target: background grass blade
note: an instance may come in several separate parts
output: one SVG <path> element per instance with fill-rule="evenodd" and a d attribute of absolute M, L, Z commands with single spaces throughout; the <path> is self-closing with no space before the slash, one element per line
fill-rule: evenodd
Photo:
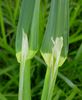
<path fill-rule="evenodd" d="M 0 0 L 0 22 L 1 26 L 2 36 L 5 44 L 6 42 L 7 44 L 6 36 L 5 32 L 6 34 L 5 30 L 3 17 L 2 8 L 2 0 Z"/>

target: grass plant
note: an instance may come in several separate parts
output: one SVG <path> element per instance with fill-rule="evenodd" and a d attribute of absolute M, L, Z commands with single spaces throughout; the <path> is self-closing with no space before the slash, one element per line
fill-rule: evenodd
<path fill-rule="evenodd" d="M 18 98 L 21 100 L 40 100 L 42 99 L 47 100 L 51 98 L 53 98 L 50 100 L 82 100 L 82 55 L 82 27 L 82 16 L 81 18 L 82 12 L 82 0 L 69 0 L 69 11 L 70 13 L 69 24 L 65 24 L 70 26 L 69 35 L 69 39 L 63 37 L 63 31 L 61 32 L 63 25 L 60 24 L 65 18 L 60 14 L 62 9 L 66 10 L 66 9 L 62 8 L 62 5 L 60 10 L 56 11 L 60 13 L 56 13 L 53 10 L 51 13 L 51 8 L 54 9 L 54 2 L 65 2 L 68 0 L 14 0 L 0 0 L 0 100 L 18 100 Z M 50 79 L 51 70 L 49 70 L 48 64 L 50 60 L 46 62 L 46 61 L 43 55 L 45 52 L 53 54 L 52 53 L 54 47 L 57 39 L 62 40 L 61 36 L 63 39 L 63 41 L 68 41 L 63 43 L 63 47 L 64 46 L 62 50 L 60 50 L 60 59 L 63 55 L 67 58 L 62 66 L 62 63 L 61 65 L 62 67 L 57 66 L 58 70 L 56 74 L 55 72 L 56 77 L 55 75 L 56 82 L 53 82 L 53 83 L 53 85 L 47 84 L 50 82 L 52 83 L 49 79 Z M 56 14 L 56 16 L 61 15 L 56 19 L 55 19 L 58 23 L 56 28 L 53 28 L 54 26 L 54 19 L 55 17 L 50 18 L 50 15 L 54 16 Z M 58 35 L 56 34 L 56 36 L 52 35 L 48 39 L 46 34 L 55 34 L 55 29 L 57 29 Z M 56 62 L 58 58 L 54 57 L 55 61 L 54 64 Z M 65 53 L 64 47 L 67 46 L 66 52 Z M 49 92 L 48 88 L 47 87 L 49 87 L 49 89 L 53 92 Z M 69 42 L 69 52 L 68 49 L 68 43 L 66 43 Z M 16 53 L 15 50 L 15 42 L 16 44 Z M 36 42 L 35 40 L 35 36 L 37 36 Z M 19 89 L 20 93 L 17 93 Z M 45 93 L 45 95 L 43 91 L 47 91 Z M 49 19 L 50 21 L 52 23 L 49 23 Z M 55 38 L 57 37 L 59 36 L 59 38 Z M 23 70 L 24 68 L 24 72 L 23 74 Z M 50 98 L 48 98 L 49 96 L 50 94 Z M 44 97 L 46 98 L 48 99 L 44 99 Z M 39 9 L 36 8 L 38 7 Z M 29 53 L 29 58 L 28 56 Z M 17 55 L 17 60 L 16 58 Z M 24 75 L 25 77 L 22 76 Z M 49 95 L 46 94 L 48 93 Z M 68 52 L 68 56 L 67 55 Z"/>

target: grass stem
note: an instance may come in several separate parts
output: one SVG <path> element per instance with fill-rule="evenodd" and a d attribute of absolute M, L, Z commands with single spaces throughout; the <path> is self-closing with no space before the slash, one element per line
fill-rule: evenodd
<path fill-rule="evenodd" d="M 31 88 L 30 83 L 30 60 L 25 61 L 27 62 L 22 62 L 20 68 L 20 74 L 19 87 L 19 95 L 18 100 L 31 100 L 31 91 L 30 86 Z"/>
<path fill-rule="evenodd" d="M 45 78 L 44 85 L 42 93 L 41 100 L 47 100 L 48 93 L 49 89 L 50 75 L 50 67 L 47 67 L 46 75 Z"/>

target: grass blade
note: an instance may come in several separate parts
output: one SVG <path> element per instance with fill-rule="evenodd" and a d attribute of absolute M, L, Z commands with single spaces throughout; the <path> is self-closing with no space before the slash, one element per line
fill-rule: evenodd
<path fill-rule="evenodd" d="M 46 86 L 46 77 L 45 79 L 42 95 L 41 100 L 45 100 L 45 96 L 47 95 L 46 100 L 50 100 L 52 99 L 54 87 L 56 79 L 58 72 L 58 67 L 62 65 L 64 62 L 67 56 L 68 50 L 68 40 L 69 26 L 68 28 L 69 24 L 68 26 L 69 19 L 69 15 L 68 11 L 69 9 L 69 5 L 68 0 L 51 0 L 51 5 L 48 21 L 45 33 L 43 39 L 41 49 L 41 53 L 48 67 L 47 66 L 47 70 L 49 66 L 50 67 L 50 71 L 48 74 L 46 71 L 46 76 L 47 74 L 51 75 L 47 77 L 49 77 L 47 81 L 49 81 L 49 84 L 48 82 Z M 45 90 L 45 85 L 46 87 L 48 84 L 48 86 Z M 62 24 L 63 22 L 63 26 Z"/>
<path fill-rule="evenodd" d="M 31 30 L 30 38 L 29 43 L 30 41 L 29 45 L 30 43 L 29 48 L 29 54 L 28 52 L 29 56 L 28 54 L 28 59 L 33 57 L 39 49 L 40 44 L 39 41 L 40 38 L 39 33 L 39 16 L 40 4 L 40 0 L 35 0 L 35 3 L 33 16 Z"/>
<path fill-rule="evenodd" d="M 22 32 L 24 29 L 24 32 L 28 34 L 30 29 L 32 19 L 34 8 L 35 0 L 23 0 L 22 3 L 22 5 L 19 19 L 17 31 L 16 38 L 16 55 L 18 62 L 20 62 L 21 56 L 22 42 Z"/>
<path fill-rule="evenodd" d="M 46 53 L 46 52 L 50 54 L 52 51 L 52 49 L 51 49 L 53 45 L 51 39 L 52 36 L 55 41 L 56 37 L 60 37 L 62 36 L 63 38 L 63 42 L 64 40 L 63 44 L 64 43 L 62 51 L 61 59 L 64 60 L 65 60 L 66 57 L 68 52 L 68 40 L 69 26 L 69 5 L 68 0 L 65 1 L 65 0 L 60 1 L 62 0 L 54 0 L 54 1 L 52 0 L 51 4 L 51 8 L 49 16 L 47 25 L 43 40 L 41 49 L 41 53 Z M 62 65 L 61 62 L 60 60 L 60 65 Z M 63 26 L 62 24 L 63 22 Z"/>
<path fill-rule="evenodd" d="M 4 23 L 2 10 L 2 5 L 1 7 L 2 3 L 2 0 L 0 0 L 0 21 L 2 34 L 3 37 L 4 43 L 7 43 L 6 36 L 5 32 L 6 34 L 5 30 Z"/>
<path fill-rule="evenodd" d="M 23 0 L 22 6 L 21 15 L 19 19 L 18 30 L 17 29 L 16 45 L 16 52 L 17 52 L 16 54 L 17 58 L 20 63 L 20 75 L 19 90 L 19 100 L 31 100 L 31 89 L 30 84 L 31 86 L 30 81 L 30 61 L 36 53 L 38 51 L 39 45 L 39 41 L 38 43 L 39 39 L 39 14 L 40 0 L 36 1 L 38 0 L 26 0 L 28 1 Z M 29 34 L 28 33 L 29 39 L 28 41 L 27 33 L 30 32 L 31 29 L 31 34 Z M 25 9 L 25 6 L 27 8 L 28 12 L 28 14 L 26 10 Z M 29 10 L 30 8 L 30 12 Z M 25 10 L 25 12 L 23 11 Z M 31 25 L 32 23 L 32 27 Z"/>

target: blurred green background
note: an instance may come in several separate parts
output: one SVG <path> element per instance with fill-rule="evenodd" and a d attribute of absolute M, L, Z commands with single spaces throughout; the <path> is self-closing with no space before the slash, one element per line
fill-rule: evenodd
<path fill-rule="evenodd" d="M 19 79 L 19 65 L 16 59 L 15 50 L 15 44 L 16 30 L 19 16 L 21 3 L 21 0 L 0 0 L 0 100 L 17 100 L 18 91 Z M 66 61 L 63 65 L 63 66 L 59 68 L 59 72 L 58 75 L 54 92 L 54 96 L 55 100 L 82 100 L 82 0 L 69 0 L 70 6 L 70 20 L 69 45 L 69 50 L 68 57 Z M 31 79 L 32 95 L 32 99 L 35 100 L 40 100 L 40 97 L 42 89 L 44 79 L 45 75 L 46 69 L 45 63 L 44 63 L 42 58 L 38 55 L 36 55 L 33 60 L 32 58 L 31 75 Z"/>

